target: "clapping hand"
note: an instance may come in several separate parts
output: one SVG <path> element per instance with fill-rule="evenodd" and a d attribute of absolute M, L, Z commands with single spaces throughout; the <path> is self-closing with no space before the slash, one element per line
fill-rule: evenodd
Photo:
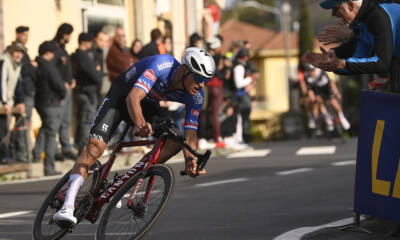
<path fill-rule="evenodd" d="M 353 31 L 353 30 L 347 26 L 346 26 L 344 22 L 340 21 L 339 20 L 339 25 L 333 26 L 332 25 L 325 27 L 324 31 L 317 36 L 318 40 L 325 45 L 327 45 L 335 43 L 339 43 L 349 40 Z"/>

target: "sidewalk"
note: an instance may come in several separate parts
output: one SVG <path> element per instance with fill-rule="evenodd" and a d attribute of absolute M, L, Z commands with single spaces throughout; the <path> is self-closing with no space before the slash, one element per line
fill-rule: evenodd
<path fill-rule="evenodd" d="M 395 223 L 388 221 L 376 218 L 371 218 L 361 221 L 360 226 L 365 229 L 371 232 L 370 234 L 364 233 L 359 231 L 355 228 L 344 230 L 340 227 L 325 228 L 315 232 L 309 234 L 301 238 L 301 240 L 400 240 L 400 234 L 393 234 L 400 229 L 400 224 Z"/>

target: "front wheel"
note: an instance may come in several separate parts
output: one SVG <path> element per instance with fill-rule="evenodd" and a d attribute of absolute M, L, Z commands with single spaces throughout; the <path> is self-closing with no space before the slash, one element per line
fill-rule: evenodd
<path fill-rule="evenodd" d="M 53 216 L 63 205 L 68 187 L 70 171 L 63 176 L 50 192 L 44 201 L 37 214 L 35 220 L 33 230 L 33 240 L 51 240 L 60 239 L 68 233 L 69 229 L 64 227 L 60 226 L 53 221 Z M 88 191 L 92 188 L 94 180 L 95 182 L 96 180 L 94 175 L 91 171 L 100 166 L 100 163 L 96 161 L 90 168 L 90 171 L 87 178 L 82 186 L 79 191 L 76 198 L 75 205 L 82 199 L 86 196 Z"/>
<path fill-rule="evenodd" d="M 100 240 L 113 239 L 140 239 L 150 228 L 154 224 L 161 214 L 167 203 L 173 191 L 174 181 L 174 176 L 172 170 L 165 165 L 155 165 L 148 170 L 145 174 L 138 174 L 128 181 L 124 185 L 115 195 L 106 209 L 99 224 L 96 235 L 96 239 Z"/>

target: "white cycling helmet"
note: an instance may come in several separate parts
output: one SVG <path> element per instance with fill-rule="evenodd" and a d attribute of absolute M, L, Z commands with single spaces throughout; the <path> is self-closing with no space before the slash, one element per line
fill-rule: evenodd
<path fill-rule="evenodd" d="M 213 77 L 215 73 L 216 69 L 215 63 L 213 58 L 206 50 L 199 48 L 195 47 L 191 47 L 186 49 L 184 55 L 182 59 L 182 64 L 185 64 L 189 69 L 192 73 L 195 73 L 195 77 L 197 82 L 200 82 L 200 78 L 204 78 L 205 79 L 201 80 L 207 83 L 209 79 Z"/>

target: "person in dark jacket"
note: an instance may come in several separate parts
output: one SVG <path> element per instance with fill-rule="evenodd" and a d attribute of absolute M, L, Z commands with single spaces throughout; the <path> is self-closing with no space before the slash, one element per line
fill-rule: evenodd
<path fill-rule="evenodd" d="M 25 26 L 20 26 L 16 28 L 16 38 L 15 42 L 20 43 L 24 48 L 22 63 L 21 76 L 23 87 L 24 92 L 25 114 L 25 118 L 21 115 L 18 116 L 16 121 L 17 123 L 16 127 L 24 126 L 27 121 L 29 127 L 32 115 L 32 111 L 34 106 L 35 84 L 36 77 L 37 71 L 37 61 L 32 61 L 27 51 L 26 44 L 28 40 L 29 36 L 29 27 Z M 14 148 L 16 154 L 16 158 L 17 162 L 27 162 L 29 154 L 29 146 L 27 136 L 25 131 L 18 131 L 12 139 L 12 144 L 11 144 Z"/>
<path fill-rule="evenodd" d="M 326 71 L 333 71 L 338 74 L 377 74 L 391 76 L 391 92 L 400 92 L 400 33 L 398 30 L 400 26 L 400 4 L 394 3 L 380 3 L 375 0 L 325 0 L 321 3 L 321 7 L 325 9 L 332 9 L 332 15 L 342 19 L 346 24 L 358 26 L 358 31 L 353 33 L 351 39 L 341 44 L 339 47 L 329 50 L 322 48 L 323 54 L 309 52 L 302 58 L 307 62 Z"/>
<path fill-rule="evenodd" d="M 67 91 L 66 88 L 67 83 L 65 83 L 60 73 L 56 67 L 56 63 L 53 61 L 57 47 L 54 42 L 46 41 L 39 46 L 39 56 L 37 60 L 39 66 L 39 70 L 36 86 L 37 92 L 35 102 L 36 100 L 36 107 L 40 116 L 42 121 L 42 125 L 40 129 L 39 136 L 42 135 L 45 148 L 45 161 L 44 172 L 46 176 L 61 174 L 55 170 L 54 159 L 57 148 L 56 135 L 60 127 L 63 115 L 63 106 Z M 40 145 L 35 145 L 34 155 L 40 155 L 42 150 Z"/>
<path fill-rule="evenodd" d="M 70 57 L 73 65 L 74 75 L 77 81 L 77 85 L 74 91 L 75 93 L 75 97 L 78 109 L 77 126 L 75 136 L 75 145 L 77 148 L 79 153 L 82 151 L 88 140 L 91 122 L 92 122 L 96 112 L 98 99 L 97 92 L 101 84 L 102 78 L 101 66 L 91 59 L 88 53 L 92 47 L 92 43 L 93 37 L 87 33 L 81 33 L 78 40 L 79 46 L 75 53 Z"/>
<path fill-rule="evenodd" d="M 69 55 L 64 46 L 69 43 L 72 35 L 73 29 L 72 24 L 64 23 L 59 26 L 55 37 L 53 40 L 57 47 L 57 51 L 55 53 L 55 57 L 57 68 L 59 71 L 66 84 L 66 89 L 67 91 L 63 107 L 63 116 L 62 121 L 59 132 L 60 141 L 62 148 L 62 152 L 60 157 L 58 154 L 57 159 L 61 159 L 65 158 L 76 159 L 77 155 L 73 151 L 72 145 L 70 141 L 70 130 L 72 115 L 72 90 L 76 87 L 76 82 L 73 76 L 72 67 Z"/>
<path fill-rule="evenodd" d="M 106 54 L 108 50 L 107 45 L 108 47 L 109 36 L 105 33 L 101 31 L 100 32 L 99 31 L 94 39 L 91 50 L 88 52 L 91 58 L 95 63 L 95 64 L 100 66 L 101 71 L 102 75 L 102 82 L 99 87 L 98 92 L 98 101 L 99 103 L 104 96 L 104 94 L 103 93 L 107 91 L 110 86 L 106 69 L 105 62 Z"/>
<path fill-rule="evenodd" d="M 145 45 L 139 53 L 138 55 L 139 59 L 142 59 L 146 57 L 160 54 L 158 47 L 158 46 L 162 41 L 162 34 L 160 30 L 158 29 L 153 29 L 151 32 L 151 42 Z"/>

